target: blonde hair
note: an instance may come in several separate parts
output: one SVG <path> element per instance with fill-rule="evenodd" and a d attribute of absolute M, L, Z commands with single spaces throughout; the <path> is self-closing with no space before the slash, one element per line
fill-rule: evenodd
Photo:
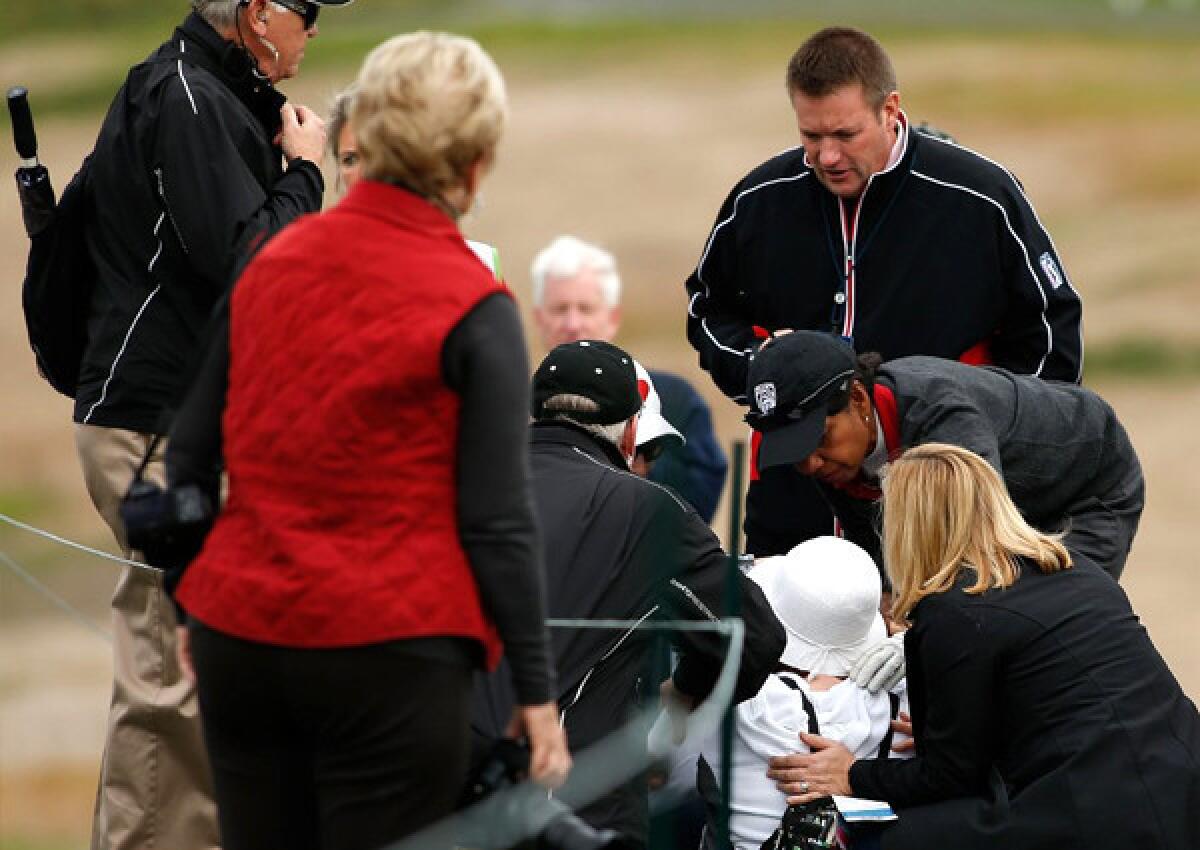
<path fill-rule="evenodd" d="M 921 598 L 950 590 L 964 569 L 975 572 L 975 583 L 965 591 L 972 594 L 1013 585 L 1019 574 L 1018 558 L 1029 558 L 1043 573 L 1069 569 L 1072 561 L 1059 536 L 1041 532 L 1028 525 L 1011 499 L 1000 476 L 985 460 L 965 448 L 932 442 L 908 450 L 890 465 L 883 482 L 883 543 L 885 563 L 893 585 L 893 618 L 905 620 Z"/>
<path fill-rule="evenodd" d="M 473 39 L 455 35 L 420 31 L 391 38 L 370 52 L 355 83 L 357 90 L 348 117 L 354 128 L 365 179 L 399 182 L 444 207 L 448 207 L 447 192 L 461 186 L 469 167 L 480 160 L 491 160 L 507 119 L 507 102 L 504 81 L 494 62 Z"/>

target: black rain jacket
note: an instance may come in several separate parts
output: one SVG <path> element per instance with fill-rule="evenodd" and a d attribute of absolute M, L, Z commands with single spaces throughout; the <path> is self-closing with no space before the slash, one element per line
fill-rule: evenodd
<path fill-rule="evenodd" d="M 543 422 L 532 426 L 531 458 L 535 506 L 543 536 L 548 614 L 551 618 L 712 620 L 723 616 L 728 558 L 715 535 L 693 509 L 670 489 L 632 474 L 614 448 L 569 423 Z M 571 751 L 579 752 L 614 731 L 632 716 L 642 699 L 658 700 L 658 683 L 650 673 L 654 632 L 554 628 L 551 633 L 559 687 L 558 700 Z M 739 572 L 739 590 L 746 633 L 734 700 L 740 701 L 755 695 L 777 662 L 786 642 L 784 631 L 758 586 Z M 711 690 L 725 657 L 724 638 L 709 632 L 678 632 L 672 637 L 681 655 L 673 677 L 678 690 L 700 699 Z M 644 843 L 646 835 L 646 782 L 634 780 L 579 813 L 594 826 L 615 829 Z M 494 673 L 478 691 L 474 715 L 477 733 L 496 735 L 511 713 L 512 699 L 503 690 L 507 675 Z"/>
<path fill-rule="evenodd" d="M 102 125 L 91 161 L 87 242 L 97 275 L 88 317 L 88 341 L 81 368 L 73 419 L 80 423 L 164 434 L 169 424 L 163 412 L 177 403 L 191 374 L 211 311 L 248 255 L 299 215 L 320 210 L 324 184 L 317 164 L 297 159 L 284 171 L 281 148 L 275 144 L 284 97 L 255 70 L 248 54 L 193 12 L 162 46 L 130 71 Z"/>
<path fill-rule="evenodd" d="M 753 170 L 733 188 L 721 208 L 696 268 L 685 284 L 689 297 L 687 333 L 703 367 L 727 396 L 745 403 L 747 365 L 764 332 L 787 328 L 831 332 L 852 338 L 857 351 L 877 351 L 887 360 L 913 355 L 929 355 L 955 360 L 979 346 L 987 350 L 982 359 L 1013 372 L 1079 383 L 1082 367 L 1081 301 L 1066 275 L 1053 243 L 1016 178 L 1001 165 L 958 145 L 907 127 L 903 154 L 893 167 L 872 176 L 857 205 L 839 200 L 816 179 L 800 147 L 781 153 Z"/>

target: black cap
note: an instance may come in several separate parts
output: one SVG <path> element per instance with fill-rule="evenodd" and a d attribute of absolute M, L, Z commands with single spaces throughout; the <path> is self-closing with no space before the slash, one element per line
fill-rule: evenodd
<path fill-rule="evenodd" d="M 623 422 L 641 410 L 642 402 L 632 357 L 621 349 L 609 343 L 595 340 L 580 340 L 559 345 L 550 352 L 536 370 L 532 382 L 532 414 L 535 419 L 548 418 L 542 407 L 550 397 L 565 394 L 578 395 L 594 401 L 600 409 L 591 413 L 571 411 L 569 416 L 580 423 L 605 425 Z"/>
<path fill-rule="evenodd" d="M 796 331 L 774 339 L 753 357 L 748 368 L 747 397 L 752 407 L 744 419 L 763 437 L 758 451 L 757 466 L 760 471 L 774 466 L 795 464 L 805 459 L 819 446 L 824 432 L 826 417 L 845 408 L 856 369 L 856 354 L 848 343 L 841 338 L 829 334 L 806 331 Z"/>

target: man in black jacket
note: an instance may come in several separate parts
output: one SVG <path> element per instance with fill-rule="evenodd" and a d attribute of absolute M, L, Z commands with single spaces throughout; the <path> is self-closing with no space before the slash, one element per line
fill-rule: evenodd
<path fill-rule="evenodd" d="M 585 339 L 613 341 L 620 329 L 622 283 L 614 256 L 598 246 L 569 235 L 559 235 L 534 257 L 531 269 L 533 317 L 542 345 L 548 351 L 558 344 Z M 648 372 L 661 401 L 661 413 L 683 440 L 660 447 L 661 452 L 646 477 L 670 487 L 687 500 L 708 523 L 713 519 L 726 479 L 728 461 L 715 436 L 709 405 L 681 375 L 654 369 Z"/>
<path fill-rule="evenodd" d="M 533 378 L 532 475 L 536 511 L 543 534 L 548 612 L 551 617 L 644 621 L 653 618 L 710 621 L 722 616 L 728 558 L 710 529 L 689 505 L 668 489 L 629 472 L 641 402 L 631 357 L 610 343 L 586 340 L 558 345 L 543 361 Z M 623 633 L 588 629 L 557 629 L 552 633 L 559 689 L 558 700 L 572 753 L 583 750 L 623 725 L 644 698 L 657 698 L 660 684 L 646 679 L 645 668 L 653 632 L 633 629 Z M 746 637 L 734 700 L 753 697 L 777 662 L 785 641 L 783 629 L 756 585 L 738 573 Z M 682 656 L 665 691 L 692 706 L 709 692 L 724 660 L 724 640 L 713 633 L 682 632 L 674 637 Z M 636 846 L 645 846 L 647 825 L 646 782 L 639 777 L 579 812 L 593 826 L 618 830 Z M 500 689 L 506 678 L 493 675 L 477 697 L 476 725 L 483 734 L 494 736 L 507 720 L 511 697 Z"/>
<path fill-rule="evenodd" d="M 192 0 L 194 11 L 164 44 L 131 71 L 108 111 L 92 154 L 87 185 L 87 245 L 96 271 L 86 346 L 75 396 L 76 442 L 90 496 L 124 551 L 128 549 L 117 508 L 144 457 L 169 425 L 169 412 L 183 393 L 211 309 L 230 284 L 236 269 L 261 243 L 299 215 L 319 210 L 324 186 L 318 165 L 325 139 L 323 123 L 310 109 L 289 105 L 273 84 L 298 73 L 306 42 L 317 34 L 316 17 L 321 5 L 343 5 L 350 0 Z M 181 677 L 175 657 L 175 617 L 156 570 L 125 567 L 114 596 L 114 689 L 93 828 L 92 848 L 170 847 L 174 850 L 215 847 L 219 840 L 193 687 Z M 161 444 L 144 471 L 150 480 L 162 480 Z"/>
<path fill-rule="evenodd" d="M 1082 367 L 1081 304 L 1047 235 L 1016 177 L 999 164 L 943 138 L 914 129 L 901 109 L 894 70 L 883 48 L 867 34 L 847 28 L 830 28 L 814 34 L 792 57 L 786 79 L 803 146 L 783 152 L 753 170 L 735 186 L 722 207 L 687 288 L 689 294 L 688 337 L 716 384 L 735 401 L 745 405 L 747 364 L 766 336 L 785 329 L 823 331 L 848 338 L 859 351 L 877 351 L 886 359 L 919 354 L 999 366 L 1016 373 L 1078 383 Z M 747 549 L 759 555 L 784 553 L 801 540 L 831 531 L 830 513 L 811 484 L 789 468 L 778 468 L 752 482 L 747 498 Z"/>

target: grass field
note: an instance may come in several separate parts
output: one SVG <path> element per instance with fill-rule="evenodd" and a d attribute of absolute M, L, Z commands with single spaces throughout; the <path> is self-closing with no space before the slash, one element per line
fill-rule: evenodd
<path fill-rule="evenodd" d="M 874 26 L 897 62 L 905 108 L 1009 165 L 1024 182 L 1085 301 L 1089 381 L 1109 398 L 1128 425 L 1148 475 L 1149 504 L 1124 584 L 1154 639 L 1192 697 L 1200 696 L 1195 610 L 1200 584 L 1192 540 L 1200 486 L 1192 423 L 1200 414 L 1200 239 L 1200 172 L 1193 163 L 1200 122 L 1200 31 L 1195 11 L 1156 2 L 1146 18 L 1116 18 L 1106 3 L 1062 0 L 1048 4 L 917 4 L 907 19 L 880 3 L 847 4 L 849 19 Z M 450 19 L 466 25 L 494 53 L 509 78 L 513 119 L 481 212 L 466 223 L 471 236 L 499 245 L 512 287 L 525 299 L 529 259 L 555 234 L 566 231 L 602 243 L 618 254 L 627 290 L 622 343 L 649 364 L 686 373 L 711 401 L 723 440 L 740 437 L 739 412 L 713 389 L 683 338 L 683 279 L 694 264 L 718 206 L 731 184 L 752 165 L 796 141 L 782 83 L 784 63 L 804 35 L 823 23 L 822 4 L 787 4 L 800 14 L 771 16 L 767 3 L 750 3 L 759 20 L 714 20 L 695 15 L 638 19 L 636 4 L 622 3 L 620 20 L 580 20 L 580 3 L 560 3 L 556 19 L 531 18 L 536 2 L 482 3 L 418 4 L 360 0 L 346 11 L 327 13 L 302 78 L 286 87 L 292 98 L 319 108 L 350 79 L 363 52 L 388 32 Z M 0 850 L 55 850 L 84 842 L 108 689 L 107 647 L 0 566 Z M 160 3 L 95 0 L 65 29 L 36 15 L 13 27 L 16 4 L 4 3 L 0 20 L 0 82 L 31 85 L 45 159 L 60 187 L 90 147 L 103 109 L 128 65 L 157 45 L 171 19 Z M 23 335 L 18 290 L 26 248 L 14 195 L 0 191 L 0 399 L 0 511 L 99 547 L 110 545 L 82 490 L 73 448 L 69 406 L 35 376 Z M 0 528 L 0 549 L 89 616 L 103 621 L 115 573 L 111 566 Z"/>

